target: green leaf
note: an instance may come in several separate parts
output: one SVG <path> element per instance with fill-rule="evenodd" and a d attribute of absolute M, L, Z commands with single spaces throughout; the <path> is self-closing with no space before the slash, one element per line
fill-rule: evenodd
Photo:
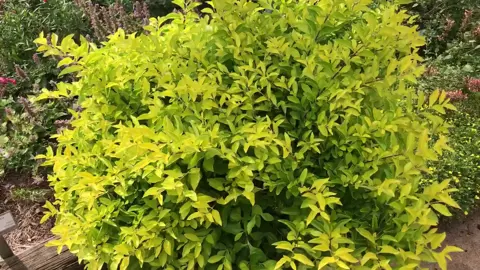
<path fill-rule="evenodd" d="M 283 256 L 276 264 L 274 269 L 276 270 L 282 268 L 282 266 L 286 263 L 291 261 L 291 259 L 289 257 L 285 256 Z"/>
<path fill-rule="evenodd" d="M 203 167 L 205 170 L 205 171 L 209 172 L 213 172 L 215 171 L 214 166 L 214 158 L 206 158 L 203 163 Z"/>
<path fill-rule="evenodd" d="M 40 223 L 41 224 L 42 224 L 49 220 L 51 216 L 48 214 L 46 214 L 41 218 Z"/>
<path fill-rule="evenodd" d="M 385 246 L 381 246 L 381 250 L 380 253 L 384 253 L 396 255 L 400 253 L 399 251 L 392 247 L 387 245 L 383 245 Z"/>
<path fill-rule="evenodd" d="M 446 246 L 442 251 L 443 255 L 444 254 L 452 253 L 465 252 L 464 250 L 455 246 Z"/>
<path fill-rule="evenodd" d="M 436 90 L 431 94 L 430 93 L 429 100 L 429 106 L 433 106 L 437 100 L 440 94 L 440 92 L 438 89 Z"/>
<path fill-rule="evenodd" d="M 114 249 L 115 249 L 117 254 L 126 255 L 130 253 L 128 245 L 124 244 L 118 244 L 120 245 L 116 245 Z"/>
<path fill-rule="evenodd" d="M 256 223 L 255 218 L 251 219 L 247 224 L 247 233 L 250 234 L 251 234 L 252 231 L 255 226 Z"/>
<path fill-rule="evenodd" d="M 360 263 L 361 263 L 362 266 L 366 264 L 369 260 L 378 260 L 377 256 L 373 253 L 371 252 L 367 252 L 362 258 Z"/>
<path fill-rule="evenodd" d="M 166 254 L 171 255 L 172 255 L 172 247 L 170 241 L 167 239 L 165 239 L 163 243 L 163 248 Z"/>
<path fill-rule="evenodd" d="M 211 257 L 208 259 L 208 263 L 213 264 L 218 262 L 224 258 L 224 256 L 222 255 L 217 255 L 219 254 L 215 255 Z"/>
<path fill-rule="evenodd" d="M 451 207 L 453 207 L 459 209 L 460 209 L 460 207 L 449 195 L 445 194 L 441 194 L 437 196 L 437 198 L 439 201 L 444 203 Z"/>
<path fill-rule="evenodd" d="M 307 225 L 311 224 L 314 219 L 316 218 L 319 213 L 319 211 L 317 210 L 311 210 L 308 216 L 307 217 L 306 221 Z"/>
<path fill-rule="evenodd" d="M 347 270 L 351 268 L 347 266 L 343 261 L 337 260 L 336 263 L 339 267 L 343 269 L 347 269 Z"/>
<path fill-rule="evenodd" d="M 285 250 L 292 251 L 294 247 L 290 242 L 285 241 L 282 241 L 278 242 L 274 243 L 274 244 L 277 249 L 281 249 Z"/>
<path fill-rule="evenodd" d="M 125 257 L 123 258 L 119 268 L 121 270 L 126 270 L 128 267 L 130 263 L 130 257 L 126 256 L 128 257 Z"/>
<path fill-rule="evenodd" d="M 293 259 L 298 261 L 304 264 L 305 265 L 314 267 L 312 266 L 314 266 L 313 262 L 304 255 L 302 254 L 296 253 L 295 255 L 294 253 Z"/>
<path fill-rule="evenodd" d="M 474 68 L 471 66 L 473 65 L 467 64 L 462 68 L 463 71 L 468 72 L 474 72 Z"/>
<path fill-rule="evenodd" d="M 420 107 L 423 106 L 423 105 L 425 101 L 425 94 L 424 92 L 420 92 L 418 96 L 418 104 Z"/>
<path fill-rule="evenodd" d="M 215 222 L 221 226 L 222 226 L 222 219 L 219 212 L 218 211 L 214 209 L 213 211 L 212 209 L 212 215 L 215 221 Z"/>
<path fill-rule="evenodd" d="M 452 216 L 452 215 L 446 206 L 442 204 L 432 204 L 431 206 L 438 212 L 443 215 L 446 216 Z"/>
<path fill-rule="evenodd" d="M 201 175 L 200 169 L 196 168 L 192 169 L 191 169 L 188 175 L 188 179 L 191 187 L 192 187 L 193 190 L 197 190 L 195 189 L 197 188 L 199 183 L 202 176 Z"/>
<path fill-rule="evenodd" d="M 255 194 L 253 192 L 247 191 L 245 191 L 242 193 L 244 197 L 246 197 L 250 202 L 252 206 L 255 205 Z"/>
<path fill-rule="evenodd" d="M 235 241 L 239 241 L 242 236 L 243 236 L 243 232 L 239 232 L 241 233 L 236 234 L 234 240 Z"/>
<path fill-rule="evenodd" d="M 336 259 L 333 257 L 324 257 L 320 262 L 318 265 L 318 269 L 320 270 L 325 268 L 324 267 L 328 265 L 336 262 Z"/>
<path fill-rule="evenodd" d="M 447 262 L 445 256 L 443 254 L 435 252 L 432 252 L 432 254 L 435 259 L 437 263 L 440 267 L 443 270 L 447 270 Z"/>
<path fill-rule="evenodd" d="M 224 189 L 223 183 L 224 179 L 218 178 L 210 178 L 207 180 L 210 186 L 215 189 L 219 191 L 223 191 Z"/>
<path fill-rule="evenodd" d="M 304 169 L 301 174 L 299 178 L 299 182 L 303 185 L 306 179 L 308 172 L 308 170 L 306 169 Z"/>
<path fill-rule="evenodd" d="M 198 242 L 202 240 L 197 236 L 198 235 L 188 233 L 183 235 L 188 239 L 188 240 Z"/>
<path fill-rule="evenodd" d="M 370 232 L 363 228 L 356 228 L 357 232 L 372 243 L 375 244 L 375 238 Z"/>
<path fill-rule="evenodd" d="M 395 0 L 396 3 L 400 5 L 409 4 L 415 1 L 416 0 Z"/>
<path fill-rule="evenodd" d="M 267 213 L 262 213 L 261 215 L 264 220 L 269 222 L 274 220 L 274 218 L 271 214 Z"/>
<path fill-rule="evenodd" d="M 57 65 L 57 68 L 62 67 L 60 66 L 68 65 L 74 62 L 72 58 L 68 57 L 66 57 L 60 61 Z"/>
<path fill-rule="evenodd" d="M 79 65 L 74 65 L 70 66 L 62 70 L 58 76 L 60 77 L 64 75 L 80 71 L 84 68 L 83 67 Z"/>
<path fill-rule="evenodd" d="M 144 198 L 150 196 L 158 196 L 160 194 L 161 188 L 157 187 L 152 187 L 150 188 L 145 192 L 143 196 Z"/>

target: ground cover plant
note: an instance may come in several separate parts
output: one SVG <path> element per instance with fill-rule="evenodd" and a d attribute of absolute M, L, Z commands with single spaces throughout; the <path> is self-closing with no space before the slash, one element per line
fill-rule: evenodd
<path fill-rule="evenodd" d="M 127 35 L 121 29 L 100 47 L 83 38 L 78 44 L 69 36 L 59 43 L 41 35 L 36 41 L 41 52 L 62 58 L 63 73 L 78 76 L 74 83 L 59 83 L 54 91 L 45 91 L 37 99 L 77 97 L 82 110 L 73 113 L 72 129 L 65 129 L 57 136 L 58 146 L 42 156 L 55 172 L 48 178 L 55 192 L 55 201 L 46 205 L 49 211 L 44 218 L 56 217 L 56 225 L 52 231 L 59 238 L 49 243 L 60 248 L 65 245 L 93 270 L 107 265 L 112 269 L 135 269 L 142 267 L 156 269 L 278 269 L 282 268 L 415 269 L 423 261 L 436 261 L 445 270 L 449 253 L 460 250 L 449 246 L 439 249 L 446 234 L 437 232 L 438 215 L 450 215 L 448 207 L 459 207 L 452 199 L 448 181 L 435 182 L 420 190 L 423 173 L 428 171 L 428 162 L 437 160 L 448 150 L 446 134 L 450 126 L 439 116 L 453 109 L 445 92 L 434 91 L 429 96 L 411 87 L 423 72 L 418 51 L 426 43 L 411 24 L 415 21 L 395 4 L 386 3 L 370 9 L 371 1 L 260 1 L 256 2 L 215 0 L 200 16 L 193 10 L 197 4 L 186 5 L 181 1 L 175 1 L 183 10 L 149 22 L 144 35 Z"/>
<path fill-rule="evenodd" d="M 425 179 L 429 181 L 446 178 L 452 179 L 453 186 L 460 190 L 453 195 L 462 208 L 461 213 L 467 214 L 478 205 L 480 186 L 479 168 L 480 160 L 478 138 L 480 131 L 479 123 L 480 119 L 480 92 L 480 63 L 477 59 L 480 59 L 480 2 L 471 0 L 455 1 L 446 0 L 436 1 L 425 0 L 417 2 L 411 11 L 418 15 L 422 32 L 427 38 L 427 44 L 423 53 L 427 59 L 426 63 L 427 69 L 420 81 L 419 89 L 429 94 L 436 89 L 442 89 L 448 91 L 447 95 L 455 104 L 459 111 L 447 113 L 445 119 L 453 125 L 449 136 L 449 144 L 454 151 L 446 154 L 438 161 L 432 163 L 430 167 L 432 174 Z"/>

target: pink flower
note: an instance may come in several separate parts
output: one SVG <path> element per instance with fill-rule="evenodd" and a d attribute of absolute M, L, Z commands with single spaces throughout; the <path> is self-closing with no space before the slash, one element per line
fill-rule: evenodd
<path fill-rule="evenodd" d="M 472 18 L 473 11 L 471 10 L 465 10 L 464 15 L 461 26 L 461 29 L 462 31 L 465 30 L 470 22 L 471 16 Z"/>
<path fill-rule="evenodd" d="M 453 101 L 463 100 L 467 98 L 467 94 L 466 96 L 461 90 L 457 90 L 455 91 L 451 91 L 447 92 L 446 97 Z"/>
<path fill-rule="evenodd" d="M 8 83 L 15 85 L 17 84 L 15 83 L 17 83 L 15 79 L 3 77 L 0 77 L 0 84 L 10 84 Z"/>
<path fill-rule="evenodd" d="M 441 36 L 438 37 L 439 40 L 444 40 L 448 35 L 452 29 L 455 24 L 455 21 L 449 18 L 447 18 L 445 25 L 444 30 Z"/>
<path fill-rule="evenodd" d="M 47 0 L 43 0 L 43 3 L 47 3 Z"/>
<path fill-rule="evenodd" d="M 437 69 L 433 66 L 428 66 L 425 71 L 424 75 L 428 77 L 431 76 L 437 75 L 439 73 Z"/>
<path fill-rule="evenodd" d="M 470 91 L 475 92 L 480 92 L 480 79 L 477 79 L 470 78 L 466 79 L 466 86 Z"/>
<path fill-rule="evenodd" d="M 480 25 L 478 25 L 472 32 L 473 34 L 476 38 L 480 38 Z"/>

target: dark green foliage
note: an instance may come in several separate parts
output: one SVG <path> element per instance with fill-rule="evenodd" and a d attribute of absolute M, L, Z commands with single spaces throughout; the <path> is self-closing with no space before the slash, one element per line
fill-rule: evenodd
<path fill-rule="evenodd" d="M 471 77 L 477 78 L 480 77 L 480 1 L 474 0 L 421 0 L 412 5 L 411 13 L 417 14 L 422 34 L 426 37 L 427 43 L 423 53 L 427 59 L 427 64 L 432 72 L 428 72 L 422 81 L 422 90 L 430 91 L 437 88 L 451 91 L 462 89 L 464 86 L 466 78 Z"/>
<path fill-rule="evenodd" d="M 175 6 L 174 5 L 171 0 L 145 0 L 149 7 L 151 16 L 155 17 L 162 16 L 163 16 L 171 12 Z"/>
<path fill-rule="evenodd" d="M 480 1 L 476 0 L 418 0 L 409 5 L 411 13 L 418 16 L 418 23 L 420 27 L 420 32 L 426 37 L 427 45 L 424 52 L 426 56 L 433 57 L 443 54 L 456 43 L 462 41 L 467 37 L 466 43 L 470 40 L 474 39 L 473 34 L 467 32 L 471 32 L 479 25 L 480 11 Z M 465 12 L 469 10 L 473 12 L 469 20 L 464 24 L 462 23 L 465 17 Z"/>
<path fill-rule="evenodd" d="M 66 0 L 49 0 L 45 3 L 37 0 L 10 0 L 5 2 L 1 10 L 0 17 L 0 72 L 5 73 L 12 74 L 14 70 L 14 65 L 17 64 L 22 66 L 31 64 L 33 55 L 36 49 L 33 41 L 38 35 L 38 33 L 43 31 L 46 33 L 54 32 L 61 35 L 68 33 L 88 33 L 88 25 L 85 23 L 82 12 L 70 1 Z"/>

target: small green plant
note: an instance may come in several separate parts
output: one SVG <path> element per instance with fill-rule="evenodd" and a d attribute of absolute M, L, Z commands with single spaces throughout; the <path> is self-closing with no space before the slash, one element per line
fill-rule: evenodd
<path fill-rule="evenodd" d="M 25 201 L 36 202 L 45 202 L 51 194 L 51 190 L 47 189 L 33 188 L 16 188 L 12 190 L 12 198 L 15 200 Z"/>
<path fill-rule="evenodd" d="M 62 58 L 63 74 L 73 73 L 79 81 L 58 84 L 55 91 L 45 90 L 37 99 L 77 97 L 83 110 L 73 113 L 72 127 L 57 135 L 58 146 L 42 156 L 55 172 L 49 177 L 57 200 L 46 204 L 48 211 L 43 220 L 56 217 L 56 225 L 52 231 L 58 238 L 49 244 L 58 247 L 66 246 L 93 270 L 107 265 L 112 269 L 279 269 L 283 268 L 304 269 L 414 269 L 424 261 L 436 261 L 445 270 L 449 252 L 461 251 L 451 246 L 441 248 L 445 234 L 437 232 L 438 215 L 450 215 L 449 207 L 459 207 L 450 195 L 449 181 L 434 182 L 420 190 L 422 171 L 428 171 L 427 162 L 437 160 L 448 148 L 445 134 L 450 126 L 439 116 L 454 107 L 449 103 L 445 92 L 435 91 L 427 97 L 421 92 L 417 95 L 413 85 L 424 70 L 418 64 L 422 59 L 416 54 L 425 41 L 410 25 L 414 20 L 395 4 L 385 3 L 371 10 L 369 0 L 304 1 L 234 1 L 214 0 L 200 17 L 194 10 L 197 5 L 174 1 L 185 11 L 150 20 L 147 34 L 127 35 L 120 29 L 100 48 L 84 39 L 77 45 L 71 36 L 58 43 L 56 35 L 48 39 L 42 35 L 36 40 L 40 51 Z"/>

